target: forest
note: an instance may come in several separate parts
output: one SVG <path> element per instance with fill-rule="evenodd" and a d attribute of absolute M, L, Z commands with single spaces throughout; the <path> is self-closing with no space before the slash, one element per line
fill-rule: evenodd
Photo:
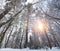
<path fill-rule="evenodd" d="M 47 48 L 45 49 L 49 48 L 52 49 L 52 47 L 56 47 L 60 48 L 60 0 L 0 0 L 0 48 L 12 48 L 16 49 L 14 48 L 21 49 L 29 47 L 27 48 L 32 49 L 36 49 Z"/>

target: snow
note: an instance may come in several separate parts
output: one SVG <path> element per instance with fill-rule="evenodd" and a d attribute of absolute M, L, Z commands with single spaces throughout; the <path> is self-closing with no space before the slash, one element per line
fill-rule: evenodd
<path fill-rule="evenodd" d="M 22 49 L 14 49 L 8 48 L 0 49 L 0 51 L 60 51 L 60 49 L 56 48 L 58 47 L 54 47 L 51 49 L 28 49 L 30 48 Z"/>

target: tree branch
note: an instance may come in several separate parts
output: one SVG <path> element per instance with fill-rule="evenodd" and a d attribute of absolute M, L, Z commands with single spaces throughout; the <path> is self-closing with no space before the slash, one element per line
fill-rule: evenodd
<path fill-rule="evenodd" d="M 12 9 L 10 7 L 8 8 L 4 11 L 2 11 L 4 12 L 0 14 L 0 20 Z"/>
<path fill-rule="evenodd" d="M 9 23 L 9 22 L 12 18 L 14 20 L 17 15 L 22 12 L 22 11 L 25 7 L 25 5 L 22 9 L 13 16 L 8 20 L 7 21 L 0 24 L 0 28 L 4 25 L 8 23 Z"/>

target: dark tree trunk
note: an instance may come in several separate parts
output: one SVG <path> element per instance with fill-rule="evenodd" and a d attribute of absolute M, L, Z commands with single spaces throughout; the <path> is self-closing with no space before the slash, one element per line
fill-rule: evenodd
<path fill-rule="evenodd" d="M 0 21 L 11 9 L 12 8 L 8 8 L 4 11 L 2 11 L 4 12 L 0 14 Z"/>

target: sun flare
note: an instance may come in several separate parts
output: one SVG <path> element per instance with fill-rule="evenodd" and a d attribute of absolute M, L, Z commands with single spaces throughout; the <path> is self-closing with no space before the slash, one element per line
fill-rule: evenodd
<path fill-rule="evenodd" d="M 39 19 L 35 21 L 33 25 L 33 30 L 36 32 L 45 33 L 43 32 L 47 31 L 48 25 L 46 20 L 44 19 L 40 19 L 39 21 Z"/>

